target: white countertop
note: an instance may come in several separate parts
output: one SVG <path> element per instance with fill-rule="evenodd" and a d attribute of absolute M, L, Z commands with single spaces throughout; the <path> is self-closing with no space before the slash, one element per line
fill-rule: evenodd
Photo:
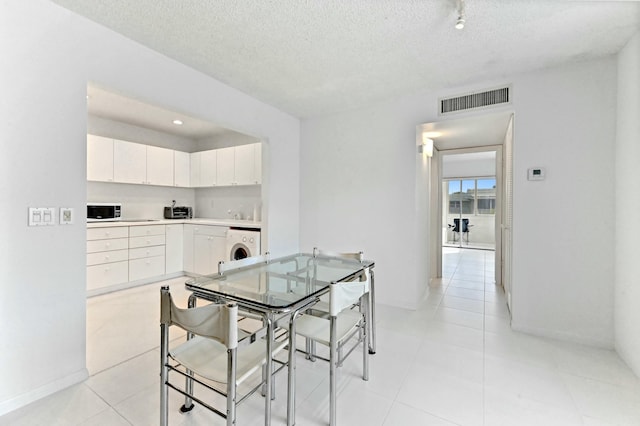
<path fill-rule="evenodd" d="M 120 226 L 139 226 L 177 224 L 195 224 L 221 226 L 234 227 L 238 227 L 254 229 L 261 229 L 262 225 L 260 222 L 245 220 L 222 219 L 206 218 L 196 218 L 192 219 L 176 219 L 130 220 L 123 219 L 118 221 L 98 222 L 87 222 L 87 228 L 115 227 Z"/>

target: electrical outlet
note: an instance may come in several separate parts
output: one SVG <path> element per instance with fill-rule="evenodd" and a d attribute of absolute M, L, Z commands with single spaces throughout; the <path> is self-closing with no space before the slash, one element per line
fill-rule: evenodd
<path fill-rule="evenodd" d="M 59 216 L 60 220 L 60 224 L 63 225 L 73 224 L 73 209 L 71 208 L 60 208 L 60 212 Z"/>

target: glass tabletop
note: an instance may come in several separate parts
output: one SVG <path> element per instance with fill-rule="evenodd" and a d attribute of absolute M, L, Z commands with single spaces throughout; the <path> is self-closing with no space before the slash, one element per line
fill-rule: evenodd
<path fill-rule="evenodd" d="M 320 295 L 328 291 L 330 283 L 352 280 L 374 265 L 371 261 L 360 261 L 335 257 L 315 256 L 308 254 L 296 254 L 232 270 L 219 274 L 197 277 L 186 282 L 186 287 L 201 297 L 221 297 L 264 309 L 284 312 L 307 300 Z"/>

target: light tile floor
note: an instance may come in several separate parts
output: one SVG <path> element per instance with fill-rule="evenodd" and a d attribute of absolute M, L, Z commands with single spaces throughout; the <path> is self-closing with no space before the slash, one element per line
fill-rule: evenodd
<path fill-rule="evenodd" d="M 400 425 L 450 426 L 577 425 L 640 425 L 640 381 L 613 351 L 582 346 L 535 337 L 511 331 L 504 295 L 494 284 L 493 252 L 447 248 L 444 255 L 444 278 L 431 285 L 429 293 L 416 311 L 377 305 L 377 354 L 371 357 L 371 379 L 367 382 L 361 381 L 361 356 L 351 356 L 339 371 L 339 401 L 338 418 L 341 425 L 393 426 Z M 149 426 L 158 424 L 159 398 L 159 283 L 90 299 L 87 303 L 88 380 L 0 418 L 0 425 L 90 425 L 107 426 L 134 425 Z M 328 365 L 323 362 L 310 363 L 299 356 L 297 364 L 297 425 L 328 425 Z M 189 414 L 178 414 L 180 399 L 172 394 L 170 425 L 223 425 L 221 419 L 197 408 Z M 263 424 L 263 400 L 258 394 L 239 407 L 239 426 Z M 273 425 L 286 424 L 286 374 L 277 375 L 277 397 L 273 404 Z M 179 278 L 169 282 L 177 302 L 185 304 L 187 295 Z"/>

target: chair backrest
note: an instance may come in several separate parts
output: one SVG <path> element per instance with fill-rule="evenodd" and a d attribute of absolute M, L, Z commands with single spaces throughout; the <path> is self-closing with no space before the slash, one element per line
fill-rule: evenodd
<path fill-rule="evenodd" d="M 216 340 L 231 349 L 236 348 L 238 340 L 237 328 L 238 306 L 232 303 L 226 304 L 211 304 L 198 307 L 184 309 L 176 306 L 171 296 L 168 285 L 161 288 L 161 323 L 168 326 L 175 325 L 187 331 L 200 336 Z"/>
<path fill-rule="evenodd" d="M 462 221 L 458 218 L 453 219 L 454 223 L 454 227 L 452 231 L 455 232 L 460 232 L 464 233 L 469 232 L 469 219 L 467 218 L 463 218 Z"/>
<path fill-rule="evenodd" d="M 344 309 L 358 302 L 361 296 L 369 292 L 370 288 L 370 275 L 369 268 L 365 268 L 364 274 L 358 279 L 353 281 L 333 283 L 330 285 L 329 302 L 329 314 L 332 316 L 336 316 Z"/>
<path fill-rule="evenodd" d="M 267 251 L 264 255 L 249 257 L 242 259 L 230 261 L 220 261 L 218 267 L 219 273 L 223 274 L 228 271 L 238 269 L 242 267 L 253 265 L 260 263 L 269 263 L 269 254 Z"/>

